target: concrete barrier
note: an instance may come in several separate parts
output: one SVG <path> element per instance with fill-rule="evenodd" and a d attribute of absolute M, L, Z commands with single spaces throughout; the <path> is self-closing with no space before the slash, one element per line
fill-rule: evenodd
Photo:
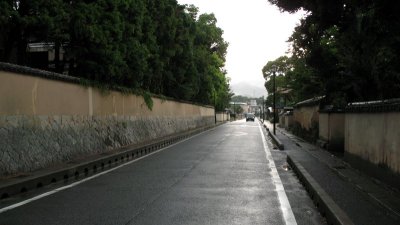
<path fill-rule="evenodd" d="M 311 198 L 314 202 L 323 216 L 327 219 L 328 224 L 335 225 L 354 225 L 354 224 L 347 215 L 333 200 L 325 191 L 315 180 L 304 168 L 300 163 L 295 160 L 292 156 L 288 155 L 287 160 L 288 164 L 293 168 L 294 172 L 298 175 L 299 179 L 303 184 L 308 192 Z"/>
<path fill-rule="evenodd" d="M 264 125 L 264 129 L 265 127 L 267 131 L 269 136 L 271 137 L 274 143 L 278 148 L 278 149 L 283 150 L 284 150 L 284 146 L 283 144 L 276 135 L 274 135 L 272 131 L 271 132 L 265 124 Z"/>

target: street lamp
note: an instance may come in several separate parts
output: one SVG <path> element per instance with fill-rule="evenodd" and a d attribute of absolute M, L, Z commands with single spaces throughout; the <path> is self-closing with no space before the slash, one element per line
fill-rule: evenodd
<path fill-rule="evenodd" d="M 276 85 L 275 81 L 276 73 L 276 66 L 274 65 L 272 65 L 273 79 L 273 93 L 274 91 L 273 98 L 273 134 L 276 135 L 276 123 L 275 125 L 276 121 Z"/>
<path fill-rule="evenodd" d="M 264 113 L 265 115 L 264 106 L 264 96 L 262 96 L 262 121 L 264 125 Z"/>
<path fill-rule="evenodd" d="M 236 122 L 236 113 L 235 106 L 235 102 L 233 102 L 233 113 L 234 119 Z"/>

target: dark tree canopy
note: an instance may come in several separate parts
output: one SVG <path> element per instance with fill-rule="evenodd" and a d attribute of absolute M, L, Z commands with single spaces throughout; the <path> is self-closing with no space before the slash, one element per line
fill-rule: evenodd
<path fill-rule="evenodd" d="M 16 63 L 60 72 L 64 72 L 103 84 L 121 86 L 184 100 L 194 101 L 205 104 L 216 105 L 217 110 L 223 110 L 229 103 L 230 96 L 229 83 L 224 67 L 227 44 L 222 37 L 223 32 L 216 24 L 216 17 L 212 14 L 198 15 L 198 9 L 194 6 L 180 5 L 174 0 L 100 0 L 96 1 L 78 0 L 0 0 L 0 61 Z M 33 58 L 27 48 L 30 43 L 45 43 L 53 49 L 56 56 L 53 61 L 54 66 L 44 65 L 36 65 Z M 63 60 L 58 56 L 63 52 Z"/>
<path fill-rule="evenodd" d="M 320 1 L 308 0 L 295 1 L 285 0 L 268 0 L 284 11 L 293 12 L 302 9 L 308 12 L 296 28 L 289 40 L 292 44 L 293 62 L 303 62 L 294 67 L 293 71 L 301 71 L 307 68 L 303 73 L 292 77 L 297 83 L 299 77 L 310 77 L 302 82 L 306 82 L 297 86 L 309 86 L 310 81 L 317 82 L 322 89 L 315 88 L 316 92 L 311 89 L 310 95 L 316 95 L 325 94 L 331 103 L 341 104 L 354 101 L 365 101 L 400 97 L 400 68 L 399 64 L 400 56 L 400 16 L 398 12 L 400 1 L 383 1 L 369 0 L 365 1 L 335 0 Z M 299 93 L 299 96 L 305 95 Z"/>

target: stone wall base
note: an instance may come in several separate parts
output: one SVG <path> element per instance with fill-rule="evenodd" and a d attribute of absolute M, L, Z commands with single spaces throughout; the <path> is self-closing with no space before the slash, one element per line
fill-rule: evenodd
<path fill-rule="evenodd" d="M 65 162 L 90 155 L 103 153 L 123 146 L 142 143 L 154 140 L 174 134 L 214 124 L 215 119 L 214 116 L 204 117 L 199 116 L 191 117 L 167 117 L 155 116 L 151 117 L 123 116 L 107 116 L 103 117 L 97 116 L 0 116 L 0 176 L 28 172 L 54 165 L 61 162 Z"/>

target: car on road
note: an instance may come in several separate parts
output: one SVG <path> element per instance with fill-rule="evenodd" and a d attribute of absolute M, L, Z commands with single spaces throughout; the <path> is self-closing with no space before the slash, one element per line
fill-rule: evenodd
<path fill-rule="evenodd" d="M 255 115 L 252 113 L 247 113 L 246 116 L 246 122 L 251 120 L 252 121 L 254 122 L 255 120 Z"/>

